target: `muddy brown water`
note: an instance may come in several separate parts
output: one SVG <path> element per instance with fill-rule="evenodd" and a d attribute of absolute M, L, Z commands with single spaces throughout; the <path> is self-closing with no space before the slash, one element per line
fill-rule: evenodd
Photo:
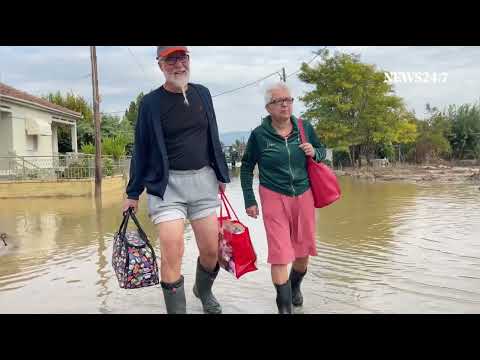
<path fill-rule="evenodd" d="M 382 183 L 341 177 L 343 198 L 332 206 L 317 211 L 317 243 L 319 256 L 312 259 L 303 286 L 305 303 L 298 313 L 480 313 L 480 192 L 477 185 Z M 121 219 L 122 194 L 106 194 L 99 209 L 92 198 L 9 199 L 0 201 L 0 232 L 8 233 L 7 248 L 0 241 L 0 313 L 165 313 L 160 286 L 131 290 L 120 289 L 111 266 L 112 240 Z M 267 249 L 262 219 L 248 219 L 243 210 L 243 201 L 238 174 L 233 174 L 227 193 L 241 220 L 249 227 L 258 258 L 258 271 L 246 275 L 239 280 L 222 270 L 214 286 L 214 291 L 226 313 L 276 313 L 275 295 L 266 258 Z M 201 305 L 191 292 L 198 252 L 190 225 L 185 226 L 185 255 L 183 261 L 188 313 L 201 313 Z M 138 217 L 151 238 L 156 238 L 143 199 Z M 258 188 L 258 178 L 253 185 Z"/>

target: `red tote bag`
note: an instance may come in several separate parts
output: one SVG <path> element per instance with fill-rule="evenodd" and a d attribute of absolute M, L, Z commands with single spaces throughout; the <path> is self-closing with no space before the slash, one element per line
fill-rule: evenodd
<path fill-rule="evenodd" d="M 238 279 L 246 273 L 257 270 L 256 262 L 257 258 L 250 237 L 248 228 L 240 222 L 234 210 L 231 206 L 224 192 L 221 192 L 222 207 L 221 207 L 219 220 L 219 237 L 218 258 L 219 264 L 222 268 L 231 273 Z M 234 214 L 236 219 L 231 219 L 229 207 Z M 228 216 L 223 217 L 223 207 L 225 207 Z"/>
<path fill-rule="evenodd" d="M 315 208 L 322 208 L 327 206 L 338 200 L 341 195 L 341 190 L 335 173 L 326 165 L 322 163 L 317 163 L 309 155 L 307 158 L 307 170 L 314 199 L 314 204 Z M 307 142 L 303 126 L 303 119 L 298 119 L 298 125 L 302 143 Z"/>

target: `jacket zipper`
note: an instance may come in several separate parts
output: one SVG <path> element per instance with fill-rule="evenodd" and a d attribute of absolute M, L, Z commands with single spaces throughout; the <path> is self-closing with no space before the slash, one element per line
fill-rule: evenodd
<path fill-rule="evenodd" d="M 294 196 L 295 194 L 295 189 L 293 185 L 294 177 L 291 167 L 290 158 L 290 153 L 288 145 L 288 138 L 285 138 L 285 144 L 287 149 L 288 157 L 289 169 L 291 176 L 291 185 L 293 193 Z"/>

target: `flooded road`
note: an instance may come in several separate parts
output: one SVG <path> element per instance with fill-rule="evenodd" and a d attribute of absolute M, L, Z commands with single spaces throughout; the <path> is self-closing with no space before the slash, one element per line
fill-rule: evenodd
<path fill-rule="evenodd" d="M 475 185 L 374 183 L 342 177 L 343 199 L 328 208 L 317 210 L 317 242 L 319 256 L 311 259 L 308 275 L 302 285 L 305 303 L 300 312 L 306 313 L 480 313 L 480 192 Z M 8 233 L 7 248 L 0 241 L 0 313 L 166 313 L 160 286 L 131 290 L 120 289 L 111 266 L 112 240 L 121 220 L 122 194 L 104 194 L 100 210 L 92 198 L 53 198 L 25 200 L 19 199 L 0 200 L 0 232 Z M 232 182 L 227 188 L 227 195 L 243 221 L 249 228 L 258 257 L 258 271 L 246 275 L 239 280 L 222 270 L 214 286 L 216 296 L 222 304 L 224 313 L 276 313 L 275 291 L 270 279 L 265 236 L 262 219 L 248 219 L 243 210 L 243 200 L 238 176 L 232 176 Z M 187 298 L 187 312 L 201 314 L 201 303 L 191 294 L 198 252 L 191 228 L 185 225 L 186 244 L 183 265 Z M 139 218 L 151 240 L 155 239 L 154 230 L 146 214 L 146 201 L 142 198 Z M 158 253 L 158 243 L 154 241 L 154 247 Z M 258 189 L 258 178 L 253 185 Z"/>

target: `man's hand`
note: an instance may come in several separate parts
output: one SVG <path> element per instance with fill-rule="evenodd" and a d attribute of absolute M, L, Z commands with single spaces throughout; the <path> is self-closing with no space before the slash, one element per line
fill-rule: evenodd
<path fill-rule="evenodd" d="M 314 157 L 315 155 L 315 151 L 312 145 L 313 144 L 307 143 L 302 143 L 299 147 L 305 152 L 306 156 Z"/>
<path fill-rule="evenodd" d="M 219 193 L 224 192 L 225 192 L 226 186 L 226 184 L 221 182 L 217 183 L 219 184 Z"/>
<path fill-rule="evenodd" d="M 136 213 L 138 209 L 138 200 L 128 199 L 126 199 L 123 206 L 122 211 L 124 214 L 129 208 L 133 208 L 133 212 Z"/>
<path fill-rule="evenodd" d="M 247 215 L 251 217 L 256 219 L 257 218 L 259 214 L 259 210 L 257 205 L 254 205 L 246 209 L 246 211 Z"/>

